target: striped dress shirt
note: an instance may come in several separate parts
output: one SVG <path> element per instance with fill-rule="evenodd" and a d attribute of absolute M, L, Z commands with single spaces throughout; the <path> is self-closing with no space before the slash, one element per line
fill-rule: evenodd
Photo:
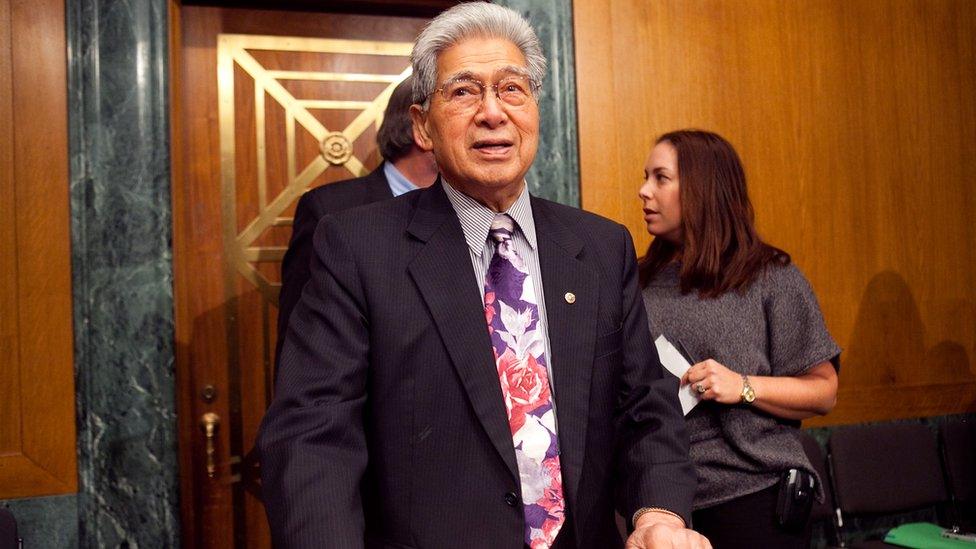
<path fill-rule="evenodd" d="M 526 265 L 533 284 L 538 304 L 540 330 L 545 342 L 546 365 L 554 411 L 556 406 L 552 362 L 542 278 L 537 249 L 537 240 L 528 187 L 523 181 L 522 192 L 513 204 L 505 212 L 516 222 L 516 229 L 512 237 L 515 249 Z M 459 219 L 470 254 L 472 265 L 478 285 L 478 291 L 484 305 L 484 288 L 487 271 L 496 247 L 489 239 L 489 231 L 496 212 L 457 190 L 445 180 L 443 185 L 447 195 Z"/>

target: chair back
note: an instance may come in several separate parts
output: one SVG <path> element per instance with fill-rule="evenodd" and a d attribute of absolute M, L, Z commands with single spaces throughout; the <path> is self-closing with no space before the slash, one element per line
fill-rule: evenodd
<path fill-rule="evenodd" d="M 0 549 L 18 549 L 20 545 L 15 518 L 8 508 L 0 507 Z"/>
<path fill-rule="evenodd" d="M 963 502 L 973 502 L 976 498 L 976 422 L 965 419 L 956 419 L 940 425 L 940 435 L 943 460 L 947 475 L 947 479 L 950 492 L 954 499 Z"/>
<path fill-rule="evenodd" d="M 842 427 L 832 433 L 829 442 L 829 460 L 836 504 L 843 514 L 894 513 L 944 503 L 947 499 L 935 437 L 926 425 L 911 423 L 883 424 Z"/>

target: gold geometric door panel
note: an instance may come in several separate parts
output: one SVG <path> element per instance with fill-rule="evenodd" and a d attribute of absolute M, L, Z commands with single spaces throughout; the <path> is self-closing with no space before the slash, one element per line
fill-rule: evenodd
<path fill-rule="evenodd" d="M 173 83 L 174 187 L 174 292 L 176 328 L 182 546 L 188 549 L 233 548 L 270 549 L 270 534 L 261 497 L 258 460 L 253 450 L 263 415 L 272 398 L 281 260 L 290 239 L 295 207 L 303 191 L 367 173 L 381 163 L 375 137 L 391 90 L 409 74 L 411 43 L 427 22 L 426 18 L 372 13 L 336 13 L 201 6 L 172 1 L 174 42 Z"/>
<path fill-rule="evenodd" d="M 292 221 L 290 214 L 298 198 L 309 188 L 333 181 L 364 175 L 381 160 L 376 152 L 375 135 L 392 90 L 411 73 L 409 59 L 412 43 L 233 34 L 218 35 L 218 92 L 222 194 L 222 222 L 226 260 L 272 304 L 276 306 L 280 287 L 280 266 Z M 252 133 L 253 138 L 241 139 L 242 132 Z"/>

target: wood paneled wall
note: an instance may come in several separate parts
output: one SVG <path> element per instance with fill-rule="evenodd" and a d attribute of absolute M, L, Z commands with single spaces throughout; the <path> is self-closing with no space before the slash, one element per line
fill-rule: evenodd
<path fill-rule="evenodd" d="M 0 499 L 68 493 L 77 491 L 74 380 L 72 337 L 68 180 L 66 51 L 63 0 L 0 0 Z"/>
<path fill-rule="evenodd" d="M 976 411 L 976 86 L 976 3 L 966 0 L 574 0 L 582 206 L 628 225 L 641 254 L 649 242 L 636 196 L 646 156 L 656 136 L 672 129 L 695 127 L 716 131 L 733 142 L 745 163 L 760 230 L 768 241 L 787 250 L 814 285 L 831 332 L 844 349 L 839 402 L 834 412 L 809 424 L 823 425 Z"/>

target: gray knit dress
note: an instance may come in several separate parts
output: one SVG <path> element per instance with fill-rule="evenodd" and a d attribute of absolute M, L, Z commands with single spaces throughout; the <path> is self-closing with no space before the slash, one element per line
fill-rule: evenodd
<path fill-rule="evenodd" d="M 695 291 L 682 295 L 679 288 L 679 263 L 672 263 L 665 267 L 642 291 L 653 339 L 662 334 L 673 343 L 680 342 L 696 362 L 711 358 L 738 373 L 759 376 L 795 376 L 824 361 L 836 362 L 841 350 L 827 331 L 820 308 L 808 281 L 794 265 L 768 267 L 745 293 L 727 292 L 716 298 L 700 298 Z M 791 430 L 797 428 L 798 423 L 776 418 L 748 405 L 726 405 L 704 400 L 685 417 L 691 444 L 691 455 L 697 469 L 699 485 L 693 506 L 696 510 L 720 504 L 767 488 L 777 483 L 781 472 L 796 467 L 816 474 Z"/>

